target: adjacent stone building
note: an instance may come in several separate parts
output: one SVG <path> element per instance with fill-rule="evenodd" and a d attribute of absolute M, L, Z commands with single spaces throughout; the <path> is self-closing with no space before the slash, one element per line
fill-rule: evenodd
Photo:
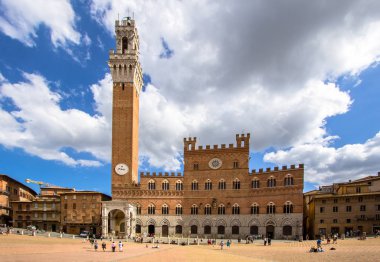
<path fill-rule="evenodd" d="M 273 238 L 294 238 L 302 234 L 303 204 L 303 182 L 304 168 L 302 164 L 270 169 L 249 170 L 250 148 L 250 134 L 238 134 L 234 144 L 196 146 L 197 138 L 184 138 L 184 173 L 164 173 L 142 172 L 138 178 L 138 144 L 139 96 L 142 89 L 142 72 L 139 60 L 139 38 L 134 19 L 127 18 L 115 23 L 116 49 L 109 52 L 109 64 L 113 81 L 112 150 L 112 201 L 104 201 L 102 207 L 102 221 L 103 235 L 112 234 L 122 236 L 140 234 L 144 235 L 234 238 L 243 238 L 249 235 L 267 235 Z"/>
<path fill-rule="evenodd" d="M 62 231 L 71 234 L 79 234 L 83 231 L 87 231 L 92 234 L 99 235 L 101 234 L 101 205 L 102 201 L 108 201 L 112 198 L 102 193 L 94 191 L 71 191 L 60 194 L 61 210 L 61 223 Z"/>
<path fill-rule="evenodd" d="M 6 175 L 0 174 L 0 224 L 10 224 L 13 216 L 12 212 L 12 208 L 11 201 L 24 201 L 29 202 L 33 200 L 37 194 L 35 191 L 16 180 Z M 27 216 L 22 216 L 22 222 L 25 223 L 31 222 L 29 221 Z"/>
<path fill-rule="evenodd" d="M 380 229 L 380 171 L 377 176 L 370 176 L 360 179 L 343 183 L 338 183 L 327 186 L 323 186 L 318 190 L 311 191 L 304 194 L 305 208 L 305 230 L 310 238 L 316 238 L 322 235 L 334 234 L 359 235 L 363 233 L 372 234 Z"/>

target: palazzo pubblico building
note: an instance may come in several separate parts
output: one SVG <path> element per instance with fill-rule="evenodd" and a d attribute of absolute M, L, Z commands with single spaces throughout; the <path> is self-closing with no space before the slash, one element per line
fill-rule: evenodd
<path fill-rule="evenodd" d="M 184 138 L 184 166 L 183 173 L 160 173 L 150 172 L 138 173 L 139 107 L 139 97 L 143 86 L 142 71 L 139 60 L 139 37 L 135 22 L 131 17 L 115 21 L 116 50 L 110 50 L 108 63 L 112 75 L 113 83 L 112 148 L 112 201 L 102 201 L 102 232 L 104 236 L 113 234 L 120 236 L 153 235 L 157 236 L 223 238 L 244 238 L 248 235 L 266 235 L 274 239 L 292 238 L 302 235 L 303 219 L 303 188 L 304 168 L 302 164 L 254 170 L 249 171 L 250 147 L 250 134 L 236 134 L 234 143 L 217 145 L 197 146 L 197 137 Z"/>

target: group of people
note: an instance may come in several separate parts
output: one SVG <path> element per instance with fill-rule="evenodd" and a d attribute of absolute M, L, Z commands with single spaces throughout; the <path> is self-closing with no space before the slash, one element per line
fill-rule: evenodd
<path fill-rule="evenodd" d="M 332 240 L 333 240 L 332 244 L 337 244 L 338 236 L 339 235 L 336 234 L 332 235 Z M 330 244 L 331 240 L 330 236 L 327 236 L 326 242 L 328 243 L 326 244 Z"/>
<path fill-rule="evenodd" d="M 264 246 L 269 245 L 271 245 L 271 237 L 264 237 Z"/>
<path fill-rule="evenodd" d="M 116 252 L 116 246 L 118 246 L 118 248 L 119 252 L 123 252 L 123 245 L 122 241 L 119 241 L 117 245 L 114 241 L 113 241 L 111 245 L 111 248 L 112 252 Z M 99 246 L 98 241 L 97 243 L 97 239 L 96 241 L 95 239 L 93 243 L 89 242 L 93 245 L 95 251 L 97 251 Z M 102 242 L 101 246 L 104 253 L 106 251 L 107 247 L 107 246 L 106 242 Z"/>
<path fill-rule="evenodd" d="M 231 240 L 227 240 L 226 244 L 227 248 L 230 248 L 231 246 L 231 242 L 232 244 Z M 222 239 L 220 243 L 221 250 L 223 250 L 224 245 L 224 241 Z"/>

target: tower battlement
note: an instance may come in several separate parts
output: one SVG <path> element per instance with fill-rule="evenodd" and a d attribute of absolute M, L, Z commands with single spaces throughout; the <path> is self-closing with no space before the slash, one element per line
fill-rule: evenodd
<path fill-rule="evenodd" d="M 259 170 L 254 169 L 251 171 L 251 175 L 265 174 L 268 173 L 281 171 L 292 170 L 300 169 L 304 169 L 304 164 L 299 164 L 297 168 L 296 165 L 292 164 L 294 165 L 290 165 L 290 167 L 286 166 L 285 165 L 281 167 L 281 169 L 277 166 L 273 168 L 273 169 L 269 167 L 264 170 L 263 168 L 257 169 Z"/>
<path fill-rule="evenodd" d="M 212 150 L 229 149 L 246 148 L 250 149 L 249 148 L 250 133 L 246 133 L 248 134 L 236 134 L 236 146 L 233 144 L 228 144 L 227 148 L 226 144 L 216 145 L 211 146 L 211 145 L 200 146 L 196 147 L 196 143 L 197 139 L 196 137 L 190 138 L 192 137 L 186 138 L 184 138 L 184 150 L 187 151 L 191 151 Z"/>
<path fill-rule="evenodd" d="M 133 26 L 134 28 L 135 24 L 135 20 L 130 17 L 126 17 L 121 20 L 115 20 L 115 28 L 119 27 L 120 26 Z"/>

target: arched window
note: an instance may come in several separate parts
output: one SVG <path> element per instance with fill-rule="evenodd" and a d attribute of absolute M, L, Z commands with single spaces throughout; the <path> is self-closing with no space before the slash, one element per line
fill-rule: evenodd
<path fill-rule="evenodd" d="M 132 73 L 132 69 L 133 69 L 132 65 L 129 65 L 129 75 L 133 74 Z"/>
<path fill-rule="evenodd" d="M 276 180 L 272 175 L 267 181 L 267 187 L 275 187 L 276 185 Z"/>
<path fill-rule="evenodd" d="M 148 209 L 148 214 L 152 214 L 150 215 L 155 214 L 155 206 L 153 204 L 149 204 Z"/>
<path fill-rule="evenodd" d="M 179 204 L 177 204 L 176 207 L 176 215 L 182 215 L 182 206 Z"/>
<path fill-rule="evenodd" d="M 233 226 L 232 227 L 232 234 L 235 235 L 239 234 L 239 226 L 235 225 Z"/>
<path fill-rule="evenodd" d="M 176 234 L 182 234 L 182 226 L 180 225 L 176 225 L 176 226 L 175 230 Z"/>
<path fill-rule="evenodd" d="M 200 163 L 197 162 L 193 163 L 193 170 L 199 170 L 199 164 Z"/>
<path fill-rule="evenodd" d="M 155 190 L 155 182 L 152 178 L 150 181 L 149 179 L 148 185 L 148 189 L 151 190 Z"/>
<path fill-rule="evenodd" d="M 193 182 L 192 180 L 191 189 L 194 190 L 198 190 L 198 181 L 194 180 Z"/>
<path fill-rule="evenodd" d="M 259 188 L 260 188 L 260 182 L 258 178 L 254 178 L 252 181 L 251 187 L 254 189 Z"/>
<path fill-rule="evenodd" d="M 251 214 L 257 214 L 255 215 L 259 214 L 259 205 L 256 203 L 255 203 L 251 205 Z"/>
<path fill-rule="evenodd" d="M 212 183 L 210 179 L 207 179 L 205 183 L 205 190 L 212 190 Z"/>
<path fill-rule="evenodd" d="M 122 54 L 125 54 L 128 49 L 128 39 L 127 37 L 123 37 L 122 40 Z"/>
<path fill-rule="evenodd" d="M 224 179 L 221 179 L 218 184 L 218 189 L 221 190 L 225 190 L 226 188 L 226 183 Z"/>
<path fill-rule="evenodd" d="M 198 213 L 198 206 L 195 204 L 193 204 L 191 208 L 191 214 L 193 215 L 197 215 Z"/>
<path fill-rule="evenodd" d="M 211 234 L 211 226 L 207 225 L 205 226 L 204 227 L 204 234 Z"/>
<path fill-rule="evenodd" d="M 136 211 L 137 215 L 141 215 L 141 206 L 142 205 L 138 204 L 136 206 Z"/>
<path fill-rule="evenodd" d="M 206 204 L 204 208 L 204 214 L 207 215 L 211 215 L 211 205 L 207 204 Z"/>
<path fill-rule="evenodd" d="M 236 215 L 239 214 L 240 214 L 240 208 L 238 204 L 236 202 L 232 207 L 232 214 Z"/>
<path fill-rule="evenodd" d="M 271 203 L 268 203 L 267 208 L 267 214 L 275 214 L 275 204 L 273 202 L 269 202 Z"/>
<path fill-rule="evenodd" d="M 169 214 L 169 208 L 167 204 L 164 204 L 162 207 L 162 214 L 165 215 Z"/>
<path fill-rule="evenodd" d="M 239 189 L 240 189 L 240 180 L 237 178 L 235 178 L 233 182 L 233 189 L 236 189 L 234 190 Z"/>
<path fill-rule="evenodd" d="M 198 232 L 197 228 L 198 229 L 196 225 L 192 225 L 191 228 L 191 234 L 197 234 L 197 230 Z"/>
<path fill-rule="evenodd" d="M 179 179 L 176 183 L 176 190 L 178 191 L 182 191 L 183 189 L 183 182 L 180 180 Z"/>
<path fill-rule="evenodd" d="M 289 201 L 288 201 L 284 204 L 283 213 L 287 214 L 292 213 L 293 213 L 293 206 L 291 202 Z"/>
<path fill-rule="evenodd" d="M 225 234 L 225 227 L 223 225 L 219 225 L 217 228 L 218 235 L 219 234 Z"/>
<path fill-rule="evenodd" d="M 218 207 L 218 214 L 221 215 L 225 215 L 225 206 L 222 204 L 221 203 Z"/>
<path fill-rule="evenodd" d="M 162 190 L 166 190 L 165 191 L 169 190 L 169 184 L 168 180 L 164 180 L 162 183 Z"/>
<path fill-rule="evenodd" d="M 294 180 L 292 176 L 293 175 L 287 174 L 284 179 L 284 185 L 286 186 L 290 186 L 294 185 Z"/>

